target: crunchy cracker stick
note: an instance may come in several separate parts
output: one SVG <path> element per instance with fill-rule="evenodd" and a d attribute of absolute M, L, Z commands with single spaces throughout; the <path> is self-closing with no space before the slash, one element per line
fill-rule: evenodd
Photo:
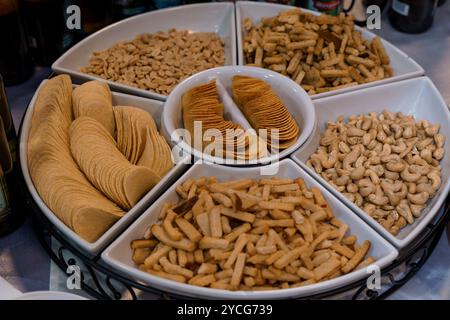
<path fill-rule="evenodd" d="M 158 225 L 153 225 L 152 228 L 152 233 L 158 240 L 167 245 L 175 248 L 184 250 L 190 252 L 194 250 L 196 246 L 195 243 L 185 238 L 180 239 L 182 240 L 175 241 L 171 239 L 163 229 L 163 228 Z"/>
<path fill-rule="evenodd" d="M 170 274 L 162 271 L 158 271 L 149 269 L 147 272 L 153 275 L 170 280 L 171 280 L 182 283 L 186 283 L 186 278 L 180 275 L 174 274 Z"/>
<path fill-rule="evenodd" d="M 193 225 L 183 218 L 179 218 L 175 219 L 175 222 L 180 229 L 190 240 L 194 242 L 198 242 L 202 237 L 201 233 L 196 229 Z"/>
<path fill-rule="evenodd" d="M 199 242 L 199 247 L 202 249 L 208 249 L 212 248 L 221 249 L 225 249 L 229 246 L 229 241 L 225 239 L 213 238 L 214 237 L 204 236 Z"/>
<path fill-rule="evenodd" d="M 236 242 L 233 250 L 223 267 L 227 269 L 232 267 L 238 256 L 241 252 L 245 246 L 247 244 L 248 240 L 247 236 L 245 234 L 241 234 L 238 238 Z"/>
<path fill-rule="evenodd" d="M 222 225 L 220 217 L 220 207 L 216 206 L 210 211 L 209 216 L 209 220 L 211 236 L 214 237 L 218 238 L 222 237 L 223 232 L 222 229 Z"/>
<path fill-rule="evenodd" d="M 159 262 L 163 268 L 167 273 L 173 274 L 180 275 L 188 279 L 192 278 L 194 274 L 191 270 L 184 268 L 170 262 L 169 261 L 166 257 L 162 257 L 159 261 Z"/>
<path fill-rule="evenodd" d="M 239 253 L 237 257 L 235 265 L 231 279 L 230 284 L 233 287 L 238 287 L 241 281 L 243 273 L 244 265 L 245 267 L 246 254 L 244 253 Z"/>
<path fill-rule="evenodd" d="M 370 241 L 366 240 L 365 240 L 362 245 L 355 253 L 352 257 L 342 269 L 342 272 L 347 273 L 354 269 L 363 259 L 369 250 L 371 245 Z"/>
<path fill-rule="evenodd" d="M 314 281 L 318 281 L 322 279 L 331 273 L 338 267 L 340 267 L 340 260 L 334 257 L 332 257 L 327 261 L 318 266 L 313 270 L 314 276 Z"/>

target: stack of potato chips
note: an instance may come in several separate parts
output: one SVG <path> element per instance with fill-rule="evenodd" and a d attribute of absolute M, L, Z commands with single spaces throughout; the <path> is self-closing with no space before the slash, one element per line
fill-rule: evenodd
<path fill-rule="evenodd" d="M 40 88 L 34 108 L 28 140 L 28 159 L 29 171 L 35 187 L 45 204 L 69 227 L 84 239 L 90 242 L 94 242 L 131 208 L 147 191 L 151 189 L 172 166 L 169 146 L 159 134 L 150 115 L 146 113 L 143 121 L 133 121 L 134 125 L 126 125 L 126 130 L 122 121 L 118 121 L 112 105 L 111 93 L 107 85 L 97 81 L 91 81 L 80 86 L 72 92 L 72 84 L 69 76 L 61 75 L 45 82 Z M 140 117 L 142 111 L 133 107 L 126 107 L 126 112 L 130 118 Z M 129 150 L 126 156 L 120 151 Z M 154 156 L 160 157 L 158 161 L 153 161 Z"/>
<path fill-rule="evenodd" d="M 263 129 L 267 129 L 267 145 L 273 149 L 283 150 L 294 144 L 298 136 L 300 130 L 296 122 L 277 94 L 272 90 L 271 86 L 262 80 L 246 76 L 235 76 L 232 81 L 232 91 L 233 99 L 242 111 L 254 129 L 258 130 Z"/>

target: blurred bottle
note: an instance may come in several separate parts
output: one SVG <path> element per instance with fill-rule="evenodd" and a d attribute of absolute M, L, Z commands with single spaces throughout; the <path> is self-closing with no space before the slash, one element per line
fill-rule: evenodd
<path fill-rule="evenodd" d="M 182 3 L 183 4 L 191 4 L 200 3 L 213 2 L 210 0 L 183 0 Z"/>
<path fill-rule="evenodd" d="M 150 9 L 150 1 L 146 0 L 113 0 L 112 5 L 112 11 L 113 17 L 115 21 L 120 20 L 139 14 L 146 12 Z"/>
<path fill-rule="evenodd" d="M 73 0 L 75 4 L 80 7 L 81 15 L 81 28 L 80 37 L 83 38 L 107 26 L 113 22 L 112 11 L 112 0 Z"/>
<path fill-rule="evenodd" d="M 447 0 L 439 0 L 438 3 L 438 7 L 444 5 L 446 1 Z"/>
<path fill-rule="evenodd" d="M 5 85 L 12 85 L 20 83 L 28 79 L 31 75 L 33 71 L 33 65 L 31 56 L 28 45 L 22 17 L 20 12 L 19 1 L 15 0 L 0 0 L 0 40 L 2 44 L 2 47 L 0 51 L 0 72 L 3 76 Z"/>
<path fill-rule="evenodd" d="M 29 39 L 29 43 L 35 63 L 42 66 L 49 66 L 63 53 L 75 43 L 76 34 L 77 30 L 69 30 L 66 25 L 67 14 L 66 10 L 73 2 L 69 0 L 23 0 L 27 31 Z"/>
<path fill-rule="evenodd" d="M 299 7 L 306 8 L 307 6 L 307 0 L 297 0 L 295 3 L 296 6 Z"/>
<path fill-rule="evenodd" d="M 17 160 L 17 137 L 9 108 L 2 80 L 0 75 L 0 236 L 4 235 L 11 232 L 23 222 L 24 212 L 24 206 L 23 195 L 20 182 L 20 172 Z"/>
<path fill-rule="evenodd" d="M 183 4 L 181 0 L 153 0 L 153 4 L 156 9 L 162 9 L 175 6 Z"/>
<path fill-rule="evenodd" d="M 265 0 L 265 2 L 272 3 L 288 5 L 294 6 L 296 4 L 296 0 Z"/>
<path fill-rule="evenodd" d="M 405 33 L 419 33 L 428 30 L 432 25 L 437 5 L 437 0 L 393 0 L 389 12 L 389 19 L 393 27 Z"/>
<path fill-rule="evenodd" d="M 344 0 L 307 0 L 306 3 L 306 8 L 312 10 L 332 15 L 338 15 L 342 12 L 347 12 L 351 10 L 352 10 L 353 6 L 354 6 L 355 0 L 353 0 L 349 1 L 349 4 L 347 8 L 344 8 Z"/>

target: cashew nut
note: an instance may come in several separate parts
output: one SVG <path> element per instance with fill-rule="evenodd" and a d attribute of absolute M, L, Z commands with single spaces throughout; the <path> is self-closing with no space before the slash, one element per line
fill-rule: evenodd
<path fill-rule="evenodd" d="M 348 127 L 347 134 L 350 137 L 361 137 L 367 132 L 363 130 L 353 127 L 349 128 Z"/>
<path fill-rule="evenodd" d="M 433 163 L 433 159 L 432 152 L 430 149 L 423 149 L 420 153 L 420 157 L 424 159 L 428 164 L 432 164 Z"/>
<path fill-rule="evenodd" d="M 417 143 L 416 146 L 419 151 L 423 150 L 425 148 L 433 142 L 433 138 L 427 138 Z"/>
<path fill-rule="evenodd" d="M 409 171 L 409 166 L 407 166 L 400 174 L 401 178 L 406 181 L 409 182 L 415 182 L 420 178 L 421 174 L 419 173 L 413 173 Z"/>
<path fill-rule="evenodd" d="M 346 186 L 348 183 L 350 179 L 348 175 L 343 175 L 345 176 L 342 176 L 334 180 L 335 184 L 338 186 Z"/>
<path fill-rule="evenodd" d="M 380 183 L 380 180 L 378 176 L 375 171 L 371 170 L 372 169 L 367 169 L 364 175 L 370 177 L 371 181 L 376 185 Z"/>
<path fill-rule="evenodd" d="M 437 148 L 433 153 L 433 157 L 437 160 L 441 160 L 443 158 L 445 151 L 443 148 Z"/>
<path fill-rule="evenodd" d="M 413 137 L 414 133 L 413 128 L 412 126 L 408 126 L 404 128 L 403 133 L 403 137 L 407 139 Z"/>
<path fill-rule="evenodd" d="M 386 167 L 389 171 L 396 172 L 401 172 L 405 170 L 405 164 L 399 161 L 395 162 L 394 162 L 391 161 L 386 163 Z"/>
<path fill-rule="evenodd" d="M 390 170 L 385 170 L 384 173 L 384 177 L 388 179 L 395 180 L 399 179 L 400 176 L 398 172 L 388 171 Z"/>
<path fill-rule="evenodd" d="M 349 183 L 346 188 L 348 192 L 353 193 L 357 193 L 359 189 L 358 185 L 354 183 Z"/>
<path fill-rule="evenodd" d="M 416 121 L 412 115 L 384 111 L 380 114 L 373 112 L 364 115 L 350 115 L 346 123 L 343 115 L 334 122 L 329 122 L 315 154 L 306 163 L 311 167 L 334 187 L 366 212 L 393 234 L 397 234 L 405 225 L 413 223 L 415 217 L 419 217 L 428 200 L 436 193 L 441 184 L 441 167 L 439 162 L 444 156 L 445 136 L 439 133 L 440 124 L 432 124 L 425 120 Z"/>
<path fill-rule="evenodd" d="M 399 154 L 406 150 L 407 146 L 405 142 L 402 140 L 401 140 L 396 143 L 396 144 L 391 146 L 392 153 L 393 152 Z"/>
<path fill-rule="evenodd" d="M 424 192 L 417 193 L 415 194 L 410 194 L 412 193 L 407 194 L 407 199 L 413 204 L 423 205 L 424 204 L 428 201 L 430 195 L 429 194 L 429 193 L 424 191 Z"/>
<path fill-rule="evenodd" d="M 349 153 L 351 150 L 349 146 L 343 141 L 341 141 L 340 143 L 339 141 L 338 147 L 340 152 L 345 153 Z"/>
<path fill-rule="evenodd" d="M 437 190 L 440 186 L 441 184 L 441 180 L 440 173 L 439 173 L 435 171 L 431 171 L 427 176 L 431 181 L 431 185 L 433 189 L 433 190 Z"/>
<path fill-rule="evenodd" d="M 374 204 L 381 206 L 387 204 L 389 201 L 388 197 L 384 196 L 379 196 L 375 194 L 369 194 L 368 196 L 368 200 Z"/>
<path fill-rule="evenodd" d="M 355 148 L 344 158 L 343 163 L 343 168 L 346 170 L 351 170 L 351 164 L 352 164 L 356 161 L 360 154 L 360 150 L 359 148 Z"/>
<path fill-rule="evenodd" d="M 431 184 L 425 183 L 420 183 L 418 184 L 417 185 L 417 189 L 416 187 L 417 192 L 427 192 L 430 196 L 434 195 L 435 191 Z"/>
<path fill-rule="evenodd" d="M 421 214 L 422 210 L 425 206 L 424 205 L 420 205 L 410 204 L 411 211 L 414 217 L 419 218 Z"/>
<path fill-rule="evenodd" d="M 401 200 L 399 204 L 396 206 L 396 210 L 398 213 L 400 215 L 405 218 L 408 223 L 411 224 L 414 222 L 414 219 L 410 208 L 408 204 L 407 200 Z"/>
<path fill-rule="evenodd" d="M 356 167 L 355 169 L 351 171 L 350 175 L 351 179 L 355 180 L 359 180 L 363 178 L 365 172 L 365 168 L 362 166 L 358 166 L 360 167 Z"/>
<path fill-rule="evenodd" d="M 434 140 L 436 144 L 437 148 L 442 148 L 444 146 L 446 138 L 444 135 L 440 134 L 436 134 L 434 137 Z"/>
<path fill-rule="evenodd" d="M 440 129 L 440 124 L 434 124 L 436 125 L 431 125 L 425 128 L 425 132 L 428 136 L 432 137 L 438 133 Z"/>
<path fill-rule="evenodd" d="M 375 187 L 373 183 L 368 179 L 362 179 L 358 181 L 358 183 L 359 191 L 362 196 L 365 197 L 371 194 L 375 191 Z"/>
<path fill-rule="evenodd" d="M 421 175 L 426 175 L 430 172 L 430 168 L 427 164 L 426 166 L 413 164 L 409 166 L 409 171 L 412 173 L 417 173 Z"/>

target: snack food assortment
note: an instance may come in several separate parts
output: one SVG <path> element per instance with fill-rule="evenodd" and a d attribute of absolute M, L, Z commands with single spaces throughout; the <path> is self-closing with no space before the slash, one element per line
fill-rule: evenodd
<path fill-rule="evenodd" d="M 225 61 L 224 42 L 217 34 L 206 32 L 190 32 L 186 30 L 172 29 L 166 32 L 161 31 L 153 34 L 146 33 L 136 36 L 133 40 L 120 42 L 111 47 L 101 51 L 93 52 L 88 64 L 79 71 L 109 80 L 146 90 L 150 90 L 165 95 L 169 94 L 174 86 L 189 76 L 203 70 L 224 65 Z"/>
<path fill-rule="evenodd" d="M 342 115 L 334 122 L 329 122 L 321 137 L 320 146 L 307 162 L 310 167 L 350 200 L 381 224 L 387 230 L 394 236 L 404 227 L 420 216 L 428 201 L 435 195 L 441 184 L 441 172 L 440 161 L 444 156 L 444 145 L 446 137 L 439 133 L 440 124 L 432 124 L 425 120 L 417 120 L 411 115 L 386 111 L 379 114 L 371 113 L 350 116 L 347 122 Z"/>
<path fill-rule="evenodd" d="M 94 242 L 113 224 L 125 214 L 149 190 L 156 184 L 172 165 L 169 146 L 159 134 L 150 115 L 143 111 L 133 107 L 113 107 L 111 93 L 107 85 L 96 81 L 88 82 L 72 90 L 72 84 L 69 76 L 61 75 L 49 80 L 40 87 L 34 109 L 28 141 L 28 162 L 30 175 L 39 194 L 47 206 L 70 228 L 87 241 Z M 121 119 L 133 118 L 137 114 L 142 122 L 136 121 L 124 127 Z M 136 163 L 131 163 L 118 147 L 118 142 L 122 150 L 130 150 L 131 157 Z M 147 153 L 158 156 L 158 162 L 149 161 Z M 120 113 L 114 110 L 122 111 L 121 117 L 114 116 Z"/>
<path fill-rule="evenodd" d="M 298 9 L 292 9 L 280 12 L 277 16 L 264 18 L 260 21 L 253 21 L 246 17 L 243 23 L 245 33 L 243 47 L 246 64 L 270 69 L 288 76 L 300 85 L 310 94 L 320 93 L 383 79 L 393 75 L 393 70 L 390 65 L 390 59 L 380 39 L 376 37 L 370 41 L 362 38 L 361 32 L 355 29 L 353 17 L 342 14 L 338 16 L 324 15 L 316 16 Z"/>
<path fill-rule="evenodd" d="M 239 108 L 227 112 L 241 112 L 255 131 L 257 135 L 245 131 L 241 125 L 224 119 L 225 108 L 216 85 L 217 79 L 212 80 L 208 83 L 194 87 L 185 92 L 181 99 L 184 126 L 190 133 L 192 138 L 196 139 L 199 131 L 195 131 L 196 126 L 201 126 L 203 150 L 210 143 L 210 139 L 203 139 L 204 133 L 210 129 L 218 130 L 218 136 L 214 138 L 219 140 L 223 152 L 222 156 L 235 159 L 248 159 L 259 158 L 267 155 L 268 149 L 275 153 L 288 148 L 295 143 L 300 131 L 299 126 L 284 104 L 280 97 L 276 94 L 268 83 L 257 78 L 240 75 L 232 77 L 231 90 L 231 97 Z M 211 155 L 219 156 L 216 152 Z M 196 145 L 191 141 L 191 145 Z"/>
<path fill-rule="evenodd" d="M 318 188 L 308 189 L 303 179 L 269 178 L 219 181 L 214 177 L 184 180 L 176 189 L 181 199 L 178 203 L 165 203 L 160 212 L 158 222 L 151 225 L 143 237 L 132 241 L 133 260 L 140 269 L 153 275 L 188 284 L 225 290 L 267 290 L 307 285 L 331 279 L 369 265 L 376 261 L 369 254 L 371 244 L 369 240 L 361 241 L 351 234 L 348 225 L 335 218 L 331 209 Z"/>
<path fill-rule="evenodd" d="M 27 144 L 21 144 L 21 165 L 33 199 L 54 227 L 87 256 L 93 255 L 111 269 L 112 279 L 116 271 L 133 281 L 142 281 L 148 288 L 200 297 L 254 297 L 251 291 L 290 289 L 309 286 L 303 289 L 255 294 L 258 297 L 313 296 L 356 284 L 369 274 L 360 270 L 376 263 L 378 268 L 392 267 L 394 259 L 404 259 L 430 221 L 437 221 L 438 208 L 450 186 L 445 166 L 446 120 L 440 120 L 442 100 L 430 80 L 409 79 L 424 74 L 419 64 L 376 36 L 366 40 L 355 25 L 353 16 L 314 15 L 297 8 L 279 12 L 279 6 L 230 4 L 224 22 L 208 26 L 212 19 L 205 19 L 201 25 L 182 22 L 186 29 L 141 33 L 155 30 L 154 25 L 142 31 L 142 20 L 116 25 L 107 32 L 106 46 L 98 43 L 95 35 L 63 56 L 56 72 L 70 72 L 82 80 L 87 74 L 101 78 L 74 86 L 69 75 L 58 75 L 42 83 L 24 123 Z M 386 110 L 378 113 L 362 102 L 360 113 L 327 122 L 316 150 L 321 117 L 334 120 L 333 116 L 359 110 L 360 99 L 366 101 L 384 93 L 396 109 L 405 113 Z M 308 96 L 365 84 L 395 76 L 397 82 L 373 87 L 366 85 L 358 95 L 357 91 L 314 101 Z M 381 225 L 380 227 L 337 193 L 338 197 L 326 199 L 315 173 L 303 174 L 304 164 Z M 204 155 L 204 160 L 232 166 L 251 165 L 253 167 L 231 168 L 207 163 L 191 169 L 180 179 L 183 169 L 187 169 L 187 151 L 194 161 Z M 244 64 L 258 68 L 235 66 L 211 70 L 180 82 L 201 71 L 225 65 L 225 55 L 234 61 L 237 53 L 243 53 Z M 432 93 L 421 94 L 414 107 L 402 100 L 411 88 L 424 88 Z M 128 94 L 111 93 L 106 80 L 149 91 L 127 89 Z M 242 15 L 243 38 L 236 52 L 234 18 Z M 182 164 L 174 168 L 172 150 L 165 138 L 177 141 Z M 169 96 L 165 103 L 140 100 L 129 93 L 158 97 L 153 93 Z M 159 282 L 152 275 L 180 283 L 227 291 L 200 290 L 171 282 Z M 162 114 L 164 139 L 152 114 Z M 259 17 L 272 11 L 272 16 L 253 21 L 247 17 Z M 195 32 L 191 30 L 220 30 L 224 40 L 215 32 Z M 415 119 L 410 113 L 424 115 L 425 120 Z M 119 26 L 121 29 L 112 42 L 110 37 Z M 130 30 L 130 40 L 119 41 Z M 341 110 L 330 117 L 329 110 Z M 105 49 L 91 52 L 96 45 Z M 123 217 L 122 222 L 104 234 Z M 421 109 L 423 103 L 431 109 Z"/>

